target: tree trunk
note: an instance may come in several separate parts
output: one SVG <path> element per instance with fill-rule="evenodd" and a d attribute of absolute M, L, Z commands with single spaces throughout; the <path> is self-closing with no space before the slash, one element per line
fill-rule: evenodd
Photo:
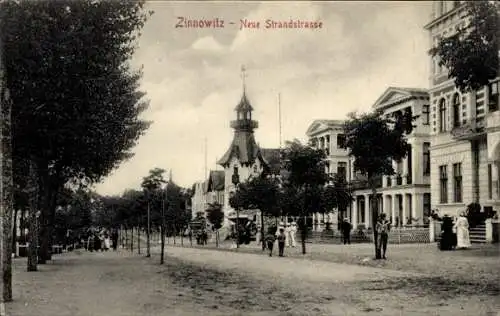
<path fill-rule="evenodd" d="M 264 224 L 264 216 L 262 211 L 260 212 L 261 230 L 261 237 L 260 235 L 262 247 L 262 251 L 265 251 L 266 249 L 266 247 L 264 237 L 264 231 L 265 233 Z"/>
<path fill-rule="evenodd" d="M 137 244 L 138 254 L 141 254 L 140 239 L 140 224 L 137 228 Z"/>
<path fill-rule="evenodd" d="M 2 293 L 3 301 L 7 302 L 12 300 L 12 221 L 13 199 L 13 181 L 12 158 L 11 114 L 11 103 L 8 97 L 8 92 L 4 84 L 0 96 L 0 104 L 1 130 L 0 141 L 1 145 L 0 168 L 1 179 L 0 180 L 2 184 L 0 193 L 1 197 L 0 206 L 0 218 L 2 222 L 1 251 L 2 249 L 2 276 L 3 284 Z M 0 67 L 2 68 L 2 60 L 0 57 Z M 0 44 L 0 51 L 2 49 Z"/>
<path fill-rule="evenodd" d="M 37 207 L 39 204 L 39 187 L 37 181 L 37 175 L 34 164 L 30 161 L 29 168 L 29 172 L 27 182 L 27 189 L 29 205 L 29 218 L 28 239 L 29 249 L 28 247 L 27 270 L 28 272 L 37 271 L 38 253 L 38 228 Z"/>
<path fill-rule="evenodd" d="M 372 227 L 374 240 L 375 254 L 375 259 L 380 259 L 382 258 L 380 245 L 378 243 L 378 234 L 376 230 L 376 225 L 378 218 L 378 207 L 377 190 L 374 184 L 372 184 Z"/>
<path fill-rule="evenodd" d="M 150 224 L 151 221 L 150 216 L 150 203 L 148 199 L 147 210 L 147 223 L 146 234 L 147 242 L 146 257 L 150 257 L 151 256 L 150 249 L 150 237 L 151 239 Z"/>
<path fill-rule="evenodd" d="M 181 236 L 180 235 L 181 238 L 181 246 L 183 246 L 183 238 L 184 232 L 182 229 L 180 234 Z"/>
<path fill-rule="evenodd" d="M 174 223 L 173 228 L 173 243 L 175 246 L 176 242 L 176 235 L 177 233 L 176 228 Z"/>
<path fill-rule="evenodd" d="M 132 226 L 131 229 L 131 238 L 130 249 L 133 254 L 134 248 L 134 226 Z"/>
<path fill-rule="evenodd" d="M 307 229 L 307 223 L 304 221 L 303 227 L 301 229 L 301 238 L 302 250 L 302 254 L 306 255 L 306 247 Z"/>
<path fill-rule="evenodd" d="M 17 222 L 19 210 L 13 210 L 13 216 L 12 235 L 12 243 L 11 247 L 12 251 L 15 255 L 17 255 L 16 251 L 17 235 L 17 231 L 18 227 Z"/>
<path fill-rule="evenodd" d="M 162 224 L 160 228 L 162 230 L 160 231 L 161 237 L 161 249 L 160 260 L 160 264 L 163 264 L 164 262 L 165 244 L 165 227 L 164 218 L 162 218 Z"/>

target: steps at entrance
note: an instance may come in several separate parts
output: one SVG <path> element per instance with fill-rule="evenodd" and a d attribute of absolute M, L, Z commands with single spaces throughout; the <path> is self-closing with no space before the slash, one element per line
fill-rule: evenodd
<path fill-rule="evenodd" d="M 482 224 L 477 226 L 473 228 L 470 228 L 469 232 L 470 238 L 471 243 L 486 243 L 486 228 L 484 224 Z"/>

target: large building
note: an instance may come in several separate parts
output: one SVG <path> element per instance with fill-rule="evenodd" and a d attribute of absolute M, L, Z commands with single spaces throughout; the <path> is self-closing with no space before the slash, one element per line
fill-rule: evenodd
<path fill-rule="evenodd" d="M 396 226 L 424 224 L 424 214 L 430 214 L 430 155 L 429 98 L 427 91 L 422 89 L 389 87 L 379 98 L 373 106 L 373 110 L 382 110 L 384 115 L 391 116 L 401 114 L 406 111 L 418 116 L 414 130 L 407 137 L 410 148 L 407 157 L 402 161 L 398 163 L 394 161 L 393 165 L 396 175 L 392 176 L 384 176 L 378 180 L 378 202 L 380 211 L 386 213 Z M 343 121 L 331 120 L 317 120 L 312 123 L 307 132 L 309 139 L 319 148 L 325 149 L 328 159 L 326 172 L 332 175 L 336 173 L 345 177 L 351 188 L 354 199 L 351 208 L 339 213 L 342 217 L 347 216 L 355 228 L 360 225 L 371 228 L 371 190 L 368 186 L 367 180 L 362 175 L 354 173 L 353 162 L 344 146 Z M 322 215 L 314 214 L 322 219 Z"/>
<path fill-rule="evenodd" d="M 345 138 L 343 132 L 343 127 L 344 121 L 340 120 L 315 120 L 309 127 L 306 134 L 312 144 L 318 148 L 324 149 L 327 156 L 327 162 L 325 168 L 325 172 L 332 176 L 336 174 L 341 176 L 348 181 L 352 180 L 350 175 L 351 165 L 347 150 L 344 147 Z M 333 213 L 324 214 L 316 213 L 312 215 L 312 220 L 313 230 L 320 231 L 324 229 L 327 223 L 336 224 L 338 220 L 350 215 L 347 210 L 337 210 L 337 217 Z"/>
<path fill-rule="evenodd" d="M 438 58 L 431 58 L 430 93 L 430 116 L 429 123 L 431 135 L 431 177 L 432 207 L 444 213 L 456 215 L 457 211 L 462 210 L 470 203 L 479 203 L 485 208 L 498 208 L 500 204 L 499 184 L 500 174 L 500 119 L 499 82 L 498 77 L 484 88 L 468 93 L 462 93 L 455 87 L 453 79 L 448 78 L 447 69 L 438 65 Z M 463 1 L 434 1 L 432 21 L 424 27 L 429 33 L 431 46 L 435 46 L 441 38 L 452 35 L 459 26 L 464 27 L 467 22 L 467 16 L 464 16 L 464 6 Z"/>

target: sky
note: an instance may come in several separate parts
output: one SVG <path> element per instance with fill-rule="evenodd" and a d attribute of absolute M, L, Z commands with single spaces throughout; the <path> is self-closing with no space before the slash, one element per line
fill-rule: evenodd
<path fill-rule="evenodd" d="M 142 89 L 149 101 L 149 107 L 141 116 L 153 123 L 133 149 L 134 156 L 120 165 L 94 189 L 101 194 L 120 194 L 127 189 L 138 189 L 143 178 L 155 167 L 171 170 L 173 181 L 186 188 L 206 178 L 205 167 L 209 170 L 223 169 L 215 163 L 228 149 L 234 133 L 229 124 L 236 116 L 234 109 L 242 95 L 242 64 L 246 69 L 246 94 L 254 108 L 253 117 L 260 124 L 255 133 L 257 141 L 263 148 L 279 148 L 279 125 L 278 94 L 281 101 L 281 141 L 296 139 L 306 141 L 306 129 L 316 119 L 344 119 L 351 111 L 368 112 L 376 100 L 389 86 L 429 88 L 428 34 L 422 27 L 430 21 L 432 2 L 350 2 L 346 1 L 332 2 L 180 2 L 152 1 L 147 3 L 147 9 L 155 11 L 144 26 L 132 64 L 137 68 L 143 67 Z M 264 29 L 266 19 L 280 21 L 285 20 L 322 21 L 322 29 Z M 215 19 L 224 20 L 224 28 L 175 28 L 181 18 L 192 20 Z M 240 29 L 241 20 L 260 21 L 260 29 Z"/>

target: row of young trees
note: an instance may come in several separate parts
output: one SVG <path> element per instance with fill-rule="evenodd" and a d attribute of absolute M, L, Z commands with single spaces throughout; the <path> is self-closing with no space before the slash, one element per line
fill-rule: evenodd
<path fill-rule="evenodd" d="M 161 252 L 160 263 L 164 263 L 165 236 L 176 236 L 180 233 L 184 233 L 191 218 L 191 213 L 188 206 L 192 195 L 191 190 L 182 188 L 169 179 L 165 179 L 165 170 L 160 168 L 153 168 L 143 180 L 141 186 L 143 190 L 130 190 L 126 191 L 120 196 L 106 196 L 101 198 L 102 207 L 97 210 L 96 217 L 102 219 L 95 222 L 102 227 L 109 227 L 120 228 L 124 231 L 129 230 L 136 230 L 139 235 L 142 230 L 146 233 L 146 256 L 150 258 L 151 238 L 151 231 L 159 231 L 161 240 Z"/>
<path fill-rule="evenodd" d="M 2 214 L 4 252 L 2 256 L 3 285 L 2 294 L 4 302 L 12 300 L 11 254 L 12 250 L 12 207 L 26 207 L 30 212 L 28 271 L 37 271 L 37 266 L 51 259 L 51 243 L 57 216 L 56 207 L 62 191 L 69 187 L 86 187 L 99 181 L 120 163 L 132 156 L 130 151 L 150 123 L 139 118 L 139 114 L 145 110 L 148 104 L 139 88 L 141 72 L 131 68 L 129 61 L 136 47 L 136 40 L 150 12 L 144 11 L 144 1 L 125 2 L 84 0 L 80 1 L 7 1 L 0 2 L 0 68 L 2 139 Z M 40 224 L 39 234 L 35 222 Z M 37 243 L 40 249 L 37 255 Z"/>

